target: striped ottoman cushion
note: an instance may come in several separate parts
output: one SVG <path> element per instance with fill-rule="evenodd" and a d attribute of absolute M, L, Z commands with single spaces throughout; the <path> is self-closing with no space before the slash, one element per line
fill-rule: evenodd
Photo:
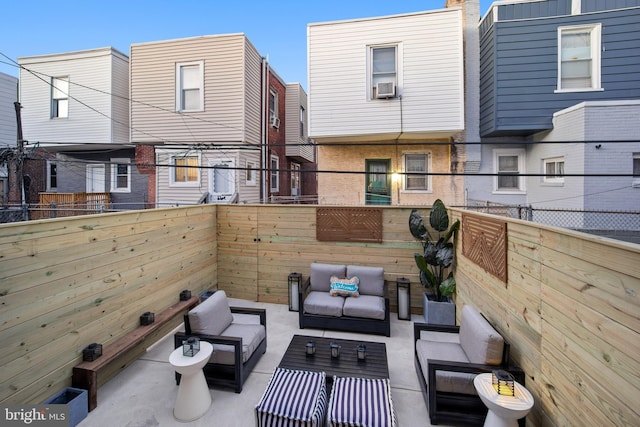
<path fill-rule="evenodd" d="M 268 427 L 283 427 L 290 426 L 302 427 L 306 426 L 315 427 L 324 426 L 325 411 L 327 398 L 324 372 L 315 372 L 292 370 L 276 368 L 272 377 L 260 401 L 256 406 L 256 414 L 257 426 Z"/>
<path fill-rule="evenodd" d="M 397 423 L 392 401 L 390 383 L 388 379 L 375 379 L 335 377 L 328 408 L 328 422 L 331 427 L 396 427 Z"/>

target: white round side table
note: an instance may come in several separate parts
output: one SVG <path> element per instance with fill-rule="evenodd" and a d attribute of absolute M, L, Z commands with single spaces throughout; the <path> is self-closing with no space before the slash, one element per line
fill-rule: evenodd
<path fill-rule="evenodd" d="M 207 363 L 213 351 L 213 346 L 209 343 L 204 341 L 200 341 L 200 351 L 193 356 L 184 356 L 182 347 L 175 349 L 169 357 L 169 362 L 181 376 L 182 374 L 173 413 L 176 419 L 183 422 L 192 421 L 200 417 L 206 413 L 212 402 L 211 393 L 206 382 L 202 369 Z"/>
<path fill-rule="evenodd" d="M 514 385 L 515 391 L 513 396 L 507 396 L 499 395 L 492 384 L 492 373 L 483 373 L 477 375 L 474 379 L 474 385 L 478 394 L 482 401 L 488 409 L 488 413 L 483 427 L 518 427 L 517 420 L 524 417 L 528 414 L 534 403 L 533 397 L 525 387 L 515 381 Z"/>

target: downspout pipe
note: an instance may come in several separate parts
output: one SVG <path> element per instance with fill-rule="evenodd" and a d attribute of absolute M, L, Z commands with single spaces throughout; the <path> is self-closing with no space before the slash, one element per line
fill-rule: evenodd
<path fill-rule="evenodd" d="M 262 92 L 261 115 L 261 151 L 260 162 L 261 184 L 261 203 L 265 204 L 267 200 L 267 177 L 266 168 L 267 170 L 268 136 L 267 118 L 268 110 L 268 92 L 269 88 L 268 81 L 268 60 L 266 57 L 262 57 Z"/>

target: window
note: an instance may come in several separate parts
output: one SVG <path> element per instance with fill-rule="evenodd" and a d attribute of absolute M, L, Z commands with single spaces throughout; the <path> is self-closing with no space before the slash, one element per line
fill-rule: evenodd
<path fill-rule="evenodd" d="M 69 77 L 58 77 L 56 78 L 52 78 L 52 89 L 51 114 L 51 118 L 68 118 L 69 95 L 68 97 L 69 89 Z"/>
<path fill-rule="evenodd" d="M 279 191 L 279 158 L 276 156 L 271 156 L 270 161 L 270 187 L 271 191 L 275 192 Z"/>
<path fill-rule="evenodd" d="M 300 109 L 300 137 L 303 138 L 305 137 L 305 108 L 301 106 Z"/>
<path fill-rule="evenodd" d="M 247 160 L 246 167 L 246 185 L 256 186 L 256 163 L 248 161 Z"/>
<path fill-rule="evenodd" d="M 524 172 L 524 150 L 495 150 L 494 155 L 494 172 L 497 176 L 494 177 L 494 191 L 499 192 L 522 192 L 525 190 L 524 185 L 524 180 L 518 175 Z"/>
<path fill-rule="evenodd" d="M 131 172 L 130 159 L 119 159 L 111 159 L 111 192 L 131 192 Z"/>
<path fill-rule="evenodd" d="M 424 153 L 414 153 L 410 154 L 405 154 L 403 159 L 405 176 L 404 174 L 404 190 L 419 190 L 424 191 L 429 190 L 429 180 L 428 176 L 429 168 L 429 155 Z"/>
<path fill-rule="evenodd" d="M 47 191 L 57 191 L 57 163 L 48 160 L 47 165 Z"/>
<path fill-rule="evenodd" d="M 197 156 L 177 156 L 172 158 L 173 172 L 171 176 L 171 183 L 177 185 L 193 186 L 198 185 L 199 179 L 199 160 Z"/>
<path fill-rule="evenodd" d="M 601 24 L 596 25 L 558 28 L 558 91 L 566 91 L 600 90 L 600 53 L 601 49 L 600 36 Z"/>
<path fill-rule="evenodd" d="M 290 167 L 291 169 L 291 196 L 298 196 L 302 193 L 300 191 L 301 183 L 301 175 L 300 168 L 301 170 L 300 164 L 295 163 L 291 163 Z"/>
<path fill-rule="evenodd" d="M 397 50 L 396 46 L 382 46 L 380 47 L 372 47 L 370 50 L 370 67 L 371 73 L 370 77 L 371 85 L 371 99 L 392 97 L 395 96 L 395 89 L 398 83 L 397 74 Z"/>
<path fill-rule="evenodd" d="M 637 153 L 633 153 L 633 179 L 632 186 L 635 187 L 640 187 L 640 152 L 635 152 Z"/>
<path fill-rule="evenodd" d="M 545 175 L 542 182 L 549 183 L 564 183 L 564 157 L 559 157 L 555 158 L 545 159 L 543 162 Z"/>
<path fill-rule="evenodd" d="M 204 61 L 198 62 L 182 63 L 176 64 L 176 111 L 204 111 L 203 78 Z"/>

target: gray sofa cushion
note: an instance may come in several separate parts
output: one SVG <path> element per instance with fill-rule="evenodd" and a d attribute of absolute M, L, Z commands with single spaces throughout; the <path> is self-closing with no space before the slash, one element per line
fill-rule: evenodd
<path fill-rule="evenodd" d="M 215 293 L 193 309 L 189 311 L 188 315 L 192 333 L 197 334 L 219 335 L 233 322 L 233 316 L 230 309 L 225 291 L 218 290 Z"/>
<path fill-rule="evenodd" d="M 363 295 L 361 294 L 358 298 L 350 297 L 346 298 L 342 310 L 342 314 L 345 316 L 383 320 L 385 319 L 385 303 L 384 298 L 370 295 Z"/>
<path fill-rule="evenodd" d="M 419 339 L 416 344 L 416 350 L 422 370 L 422 375 L 428 384 L 428 359 L 468 363 L 469 361 L 461 347 L 457 343 L 436 342 Z M 436 371 L 436 387 L 437 391 L 446 392 L 454 392 L 474 395 L 477 394 L 473 382 L 475 374 L 469 374 L 456 372 L 442 371 Z"/>
<path fill-rule="evenodd" d="M 348 265 L 346 272 L 346 276 L 349 277 L 357 276 L 359 279 L 359 293 L 362 295 L 371 295 L 384 297 L 384 269 L 381 267 L 374 267 L 358 266 Z"/>
<path fill-rule="evenodd" d="M 343 308 L 345 297 L 339 296 L 331 296 L 328 291 L 311 291 L 307 296 L 304 301 L 303 307 L 304 313 L 311 314 L 331 316 L 338 317 L 342 316 Z"/>
<path fill-rule="evenodd" d="M 221 336 L 234 337 L 238 337 L 242 338 L 242 363 L 246 362 L 258 347 L 266 335 L 265 326 L 260 324 L 236 323 L 232 323 L 227 329 L 222 332 Z M 230 365 L 234 365 L 234 347 L 229 345 L 213 344 L 213 352 L 209 362 Z"/>
<path fill-rule="evenodd" d="M 503 338 L 473 306 L 469 305 L 465 305 L 462 310 L 460 332 L 460 345 L 471 363 L 499 365 L 502 360 L 504 342 Z"/>
<path fill-rule="evenodd" d="M 432 331 L 428 331 L 424 330 L 420 332 L 420 338 L 424 340 L 436 342 L 454 343 L 460 345 L 459 334 L 455 333 Z"/>
<path fill-rule="evenodd" d="M 340 278 L 346 277 L 346 266 L 344 265 L 323 264 L 319 263 L 312 263 L 310 269 L 310 282 L 312 291 L 323 291 L 328 293 L 330 290 L 330 279 L 333 274 Z"/>

